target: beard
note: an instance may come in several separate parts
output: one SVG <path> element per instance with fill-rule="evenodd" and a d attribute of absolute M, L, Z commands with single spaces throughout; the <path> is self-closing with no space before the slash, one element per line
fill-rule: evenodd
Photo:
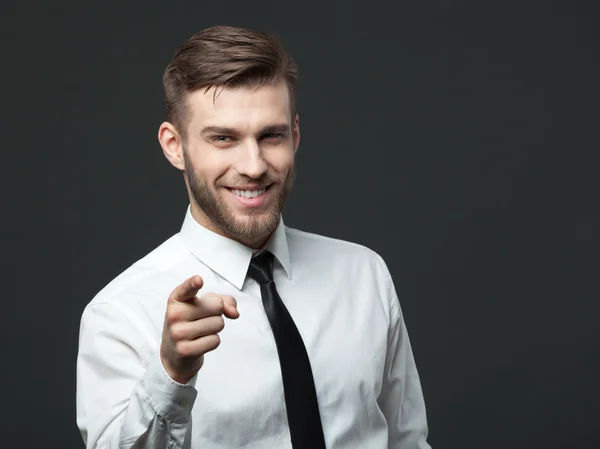
<path fill-rule="evenodd" d="M 198 176 L 188 155 L 187 149 L 183 148 L 184 163 L 185 165 L 184 174 L 187 180 L 192 197 L 211 223 L 232 239 L 247 244 L 253 244 L 267 240 L 278 226 L 281 213 L 286 199 L 292 188 L 295 177 L 295 163 L 285 177 L 277 177 L 267 172 L 258 179 L 244 177 L 238 178 L 229 183 L 219 182 L 220 178 L 215 182 L 214 189 L 203 179 Z M 243 217 L 238 217 L 235 213 L 226 203 L 222 197 L 218 195 L 216 191 L 228 185 L 258 183 L 271 185 L 269 189 L 280 186 L 280 191 L 278 195 L 266 211 L 259 212 L 249 208 Z"/>

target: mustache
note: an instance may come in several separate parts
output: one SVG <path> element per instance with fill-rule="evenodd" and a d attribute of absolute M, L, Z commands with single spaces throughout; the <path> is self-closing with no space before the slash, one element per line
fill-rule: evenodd
<path fill-rule="evenodd" d="M 229 179 L 218 180 L 214 183 L 216 187 L 225 187 L 235 185 L 262 184 L 260 185 L 269 184 L 274 184 L 281 183 L 282 179 L 272 176 L 266 174 L 258 178 L 240 177 Z"/>

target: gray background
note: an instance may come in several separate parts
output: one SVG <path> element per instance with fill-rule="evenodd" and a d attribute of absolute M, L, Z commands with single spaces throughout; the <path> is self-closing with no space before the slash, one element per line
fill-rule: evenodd
<path fill-rule="evenodd" d="M 75 365 L 79 319 L 84 306 L 106 283 L 179 229 L 187 202 L 182 177 L 164 160 L 156 136 L 163 112 L 161 74 L 176 48 L 194 32 L 217 23 L 255 27 L 276 33 L 299 63 L 301 78 L 299 97 L 302 139 L 298 157 L 298 181 L 285 213 L 287 225 L 367 245 L 385 257 L 394 277 L 414 348 L 428 408 L 431 444 L 436 448 L 597 448 L 600 422 L 600 306 L 598 300 L 598 227 L 600 219 L 597 196 L 599 93 L 599 2 L 450 1 L 440 2 L 237 2 L 114 2 L 3 2 L 0 12 L 2 40 L 1 165 L 4 210 L 2 222 L 3 286 L 1 447 L 82 448 L 74 420 Z"/>

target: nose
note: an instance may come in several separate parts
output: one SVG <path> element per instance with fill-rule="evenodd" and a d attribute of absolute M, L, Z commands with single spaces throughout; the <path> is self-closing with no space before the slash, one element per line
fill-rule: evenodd
<path fill-rule="evenodd" d="M 236 162 L 236 170 L 239 174 L 247 176 L 254 179 L 260 178 L 267 170 L 267 165 L 264 159 L 259 143 L 255 140 L 251 140 L 238 147 L 239 151 Z"/>

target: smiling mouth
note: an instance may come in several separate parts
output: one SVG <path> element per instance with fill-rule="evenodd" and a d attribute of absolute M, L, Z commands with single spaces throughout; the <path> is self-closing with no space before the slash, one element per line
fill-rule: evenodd
<path fill-rule="evenodd" d="M 259 196 L 264 194 L 268 189 L 268 187 L 266 188 L 250 190 L 245 190 L 228 188 L 229 191 L 235 195 L 245 198 L 255 198 Z"/>

